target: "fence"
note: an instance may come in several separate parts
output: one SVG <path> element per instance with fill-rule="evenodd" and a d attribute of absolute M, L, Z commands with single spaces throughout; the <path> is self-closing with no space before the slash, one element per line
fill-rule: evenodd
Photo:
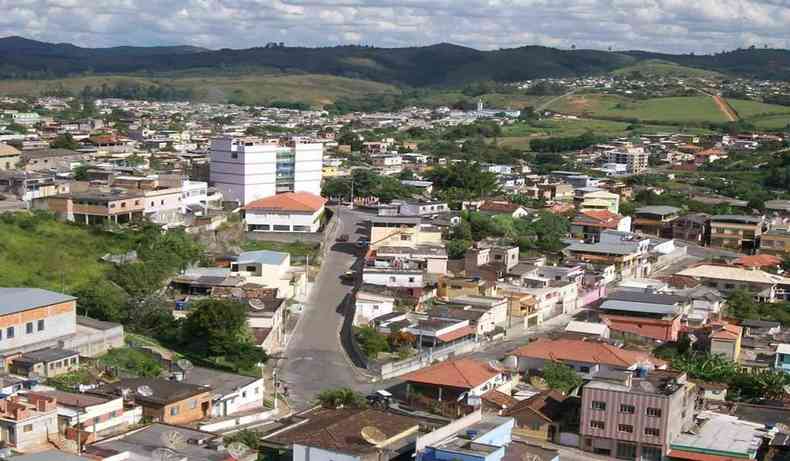
<path fill-rule="evenodd" d="M 382 380 L 386 380 L 424 367 L 436 361 L 442 361 L 457 355 L 477 350 L 480 344 L 474 339 L 468 339 L 437 348 L 431 348 L 426 351 L 422 351 L 416 356 L 405 360 L 393 362 L 388 362 L 380 364 L 369 364 L 369 368 L 373 371 L 377 372 Z"/>

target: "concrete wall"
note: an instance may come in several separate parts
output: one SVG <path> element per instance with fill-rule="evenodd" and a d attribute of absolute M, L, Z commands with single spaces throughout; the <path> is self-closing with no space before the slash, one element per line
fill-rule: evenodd
<path fill-rule="evenodd" d="M 440 361 L 445 360 L 454 356 L 474 351 L 479 348 L 479 343 L 473 340 L 469 340 L 460 343 L 452 344 L 443 348 L 437 348 L 423 352 L 417 356 L 403 361 L 384 363 L 377 368 L 382 380 L 393 378 L 427 366 L 436 361 Z"/>
<path fill-rule="evenodd" d="M 461 418 L 455 420 L 423 436 L 417 438 L 416 443 L 416 450 L 418 454 L 419 461 L 419 453 L 426 447 L 440 442 L 474 424 L 482 420 L 482 413 L 480 408 Z"/>
<path fill-rule="evenodd" d="M 314 213 L 275 213 L 264 211 L 250 210 L 246 212 L 245 219 L 248 231 L 253 232 L 318 232 L 321 222 L 320 217 L 324 210 L 324 207 L 322 207 Z M 269 226 L 259 230 L 253 230 L 253 226 Z M 306 228 L 306 230 L 295 230 L 297 226 Z M 285 226 L 280 231 L 276 226 Z"/>
<path fill-rule="evenodd" d="M 76 330 L 76 300 L 63 303 L 29 310 L 0 317 L 0 352 L 12 351 L 20 348 L 43 347 L 47 346 L 38 346 L 49 341 L 53 341 L 74 334 Z M 33 333 L 26 333 L 26 327 L 28 323 L 33 323 Z M 38 320 L 44 320 L 43 330 L 38 329 Z M 13 338 L 8 336 L 13 328 Z"/>

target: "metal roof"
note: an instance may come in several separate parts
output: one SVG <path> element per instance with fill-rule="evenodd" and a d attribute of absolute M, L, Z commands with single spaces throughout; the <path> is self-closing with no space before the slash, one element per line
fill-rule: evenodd
<path fill-rule="evenodd" d="M 689 300 L 686 297 L 668 294 L 649 292 L 630 291 L 622 290 L 608 295 L 607 300 L 614 300 L 655 304 L 661 304 L 670 305 L 687 302 Z"/>
<path fill-rule="evenodd" d="M 35 308 L 76 300 L 77 298 L 72 296 L 52 291 L 35 288 L 0 288 L 0 315 L 5 315 L 19 312 Z"/>
<path fill-rule="evenodd" d="M 663 315 L 676 313 L 678 308 L 673 305 L 667 305 L 647 303 L 615 300 L 605 300 L 600 307 L 603 310 L 611 310 L 632 312 L 650 314 L 659 314 Z"/>
<path fill-rule="evenodd" d="M 244 252 L 239 255 L 236 262 L 237 264 L 256 263 L 266 265 L 281 265 L 289 257 L 288 253 L 263 250 L 256 251 Z"/>

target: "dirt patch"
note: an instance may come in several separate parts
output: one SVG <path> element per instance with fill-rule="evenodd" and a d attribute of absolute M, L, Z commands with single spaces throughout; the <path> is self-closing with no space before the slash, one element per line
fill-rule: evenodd
<path fill-rule="evenodd" d="M 583 112 L 591 108 L 593 102 L 587 98 L 583 96 L 572 96 L 568 97 L 566 103 L 572 112 Z"/>

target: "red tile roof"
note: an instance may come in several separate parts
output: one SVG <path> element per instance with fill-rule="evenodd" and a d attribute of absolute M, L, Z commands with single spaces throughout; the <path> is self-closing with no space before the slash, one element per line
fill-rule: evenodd
<path fill-rule="evenodd" d="M 493 404 L 502 408 L 509 408 L 515 405 L 518 401 L 509 395 L 495 389 L 494 389 L 486 393 L 481 396 L 481 399 L 485 401 Z"/>
<path fill-rule="evenodd" d="M 470 326 L 466 326 L 442 335 L 437 336 L 438 339 L 444 342 L 450 342 L 461 338 L 466 336 L 473 335 L 475 332 L 474 328 Z"/>
<path fill-rule="evenodd" d="M 668 320 L 627 316 L 603 315 L 602 320 L 614 331 L 629 333 L 643 337 L 664 341 L 675 341 L 677 332 L 673 332 L 672 326 L 674 319 Z"/>
<path fill-rule="evenodd" d="M 580 224 L 598 226 L 606 228 L 616 229 L 618 224 L 622 220 L 622 216 L 607 210 L 589 210 L 585 211 L 581 211 L 574 220 L 574 224 Z M 589 220 L 596 222 L 591 224 Z"/>
<path fill-rule="evenodd" d="M 314 212 L 320 210 L 325 204 L 327 200 L 325 198 L 306 192 L 293 192 L 280 194 L 260 199 L 250 203 L 244 208 L 247 210 L 269 210 L 273 211 Z"/>
<path fill-rule="evenodd" d="M 602 342 L 565 338 L 553 340 L 545 338 L 540 338 L 512 352 L 516 357 L 537 358 L 547 360 L 585 362 L 583 363 L 596 363 L 628 368 L 640 362 L 650 362 L 657 366 L 663 366 L 667 363 L 645 352 L 623 349 Z"/>
<path fill-rule="evenodd" d="M 517 204 L 505 201 L 484 201 L 479 207 L 479 211 L 493 212 L 498 213 L 512 213 L 522 207 Z"/>
<path fill-rule="evenodd" d="M 761 255 L 755 255 L 743 256 L 734 261 L 734 264 L 746 267 L 762 268 L 763 267 L 775 267 L 782 264 L 782 260 L 776 256 L 763 254 Z"/>
<path fill-rule="evenodd" d="M 564 411 L 564 403 L 567 397 L 561 393 L 555 390 L 547 390 L 534 395 L 529 398 L 519 402 L 504 413 L 504 416 L 515 416 L 521 414 L 525 411 L 533 413 L 548 422 L 552 422 L 562 418 Z"/>
<path fill-rule="evenodd" d="M 499 371 L 493 369 L 486 364 L 472 359 L 462 358 L 463 359 L 450 360 L 404 375 L 402 379 L 411 382 L 451 387 L 462 389 L 471 389 L 479 386 L 499 375 Z"/>
<path fill-rule="evenodd" d="M 716 329 L 710 336 L 715 339 L 724 340 L 735 341 L 741 337 L 742 331 L 742 327 L 735 325 L 724 322 L 726 323 L 722 323 L 713 325 L 714 329 Z"/>

